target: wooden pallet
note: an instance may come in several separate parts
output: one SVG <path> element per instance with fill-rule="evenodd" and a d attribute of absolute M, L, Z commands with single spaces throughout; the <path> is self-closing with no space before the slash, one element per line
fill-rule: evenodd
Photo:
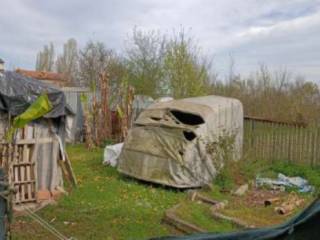
<path fill-rule="evenodd" d="M 18 204 L 32 202 L 36 202 L 37 177 L 36 164 L 36 159 L 34 159 L 33 154 L 36 146 L 35 143 L 23 144 L 11 144 L 2 142 L 0 145 L 0 164 L 8 173 L 8 179 L 11 186 L 13 186 L 16 192 L 13 197 L 13 203 Z"/>
<path fill-rule="evenodd" d="M 8 178 L 10 185 L 14 187 L 15 191 L 13 198 L 13 202 L 15 206 L 23 204 L 32 203 L 37 203 L 37 180 L 38 182 L 37 173 L 37 155 L 33 153 L 37 152 L 38 144 L 53 143 L 53 137 L 41 138 L 35 138 L 36 135 L 35 128 L 31 126 L 26 126 L 25 128 L 19 129 L 17 133 L 16 139 L 12 144 L 4 140 L 0 140 L 0 166 L 4 168 L 8 173 Z"/>
<path fill-rule="evenodd" d="M 52 158 L 57 160 L 60 158 L 59 151 L 59 142 L 56 136 L 48 137 L 36 138 L 39 134 L 36 133 L 36 129 L 32 126 L 26 126 L 26 127 L 17 131 L 14 141 L 9 143 L 5 139 L 0 140 L 0 167 L 4 168 L 8 175 L 9 184 L 14 187 L 15 191 L 13 198 L 13 205 L 18 206 L 24 204 L 30 204 L 37 203 L 38 180 L 37 171 L 37 154 L 39 145 L 44 144 L 52 144 L 53 148 L 56 149 Z M 66 153 L 65 154 L 65 159 L 57 162 L 62 165 L 63 172 L 66 178 L 72 185 L 76 186 L 77 184 L 70 162 Z"/>
<path fill-rule="evenodd" d="M 12 183 L 16 191 L 13 200 L 15 204 L 27 203 L 32 202 L 36 202 L 37 200 L 36 196 L 37 188 L 37 177 L 36 160 L 33 156 L 33 152 L 35 151 L 36 145 L 34 144 L 23 144 L 21 145 L 14 145 L 14 152 L 12 160 L 9 169 L 9 174 L 11 179 L 11 183 Z"/>

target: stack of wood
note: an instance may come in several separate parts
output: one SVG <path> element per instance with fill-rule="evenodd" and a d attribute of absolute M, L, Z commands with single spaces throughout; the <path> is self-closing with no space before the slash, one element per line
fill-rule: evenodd
<path fill-rule="evenodd" d="M 290 215 L 296 208 L 300 207 L 304 204 L 305 200 L 304 199 L 299 197 L 296 193 L 291 193 L 285 201 L 283 203 L 281 198 L 277 197 L 265 200 L 264 203 L 265 206 L 276 205 L 274 209 L 276 213 L 283 215 Z"/>

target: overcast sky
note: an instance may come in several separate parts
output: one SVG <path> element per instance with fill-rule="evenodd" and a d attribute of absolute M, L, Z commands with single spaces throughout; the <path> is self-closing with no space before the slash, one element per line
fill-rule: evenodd
<path fill-rule="evenodd" d="M 19 67 L 33 69 L 35 64 L 36 52 L 51 40 L 59 50 L 67 39 L 74 37 L 82 47 L 88 40 L 98 40 L 104 42 L 107 46 L 122 52 L 128 38 L 135 26 L 143 30 L 149 30 L 153 29 L 171 33 L 173 29 L 178 29 L 182 26 L 194 37 L 204 53 L 214 58 L 214 68 L 221 75 L 225 74 L 228 67 L 230 53 L 235 58 L 235 70 L 244 75 L 256 69 L 259 63 L 264 63 L 273 69 L 286 68 L 295 74 L 299 74 L 310 80 L 320 83 L 320 0 L 229 0 L 91 0 L 54 0 L 50 1 L 30 0 L 1 0 L 0 7 L 0 57 L 6 61 L 9 68 Z"/>

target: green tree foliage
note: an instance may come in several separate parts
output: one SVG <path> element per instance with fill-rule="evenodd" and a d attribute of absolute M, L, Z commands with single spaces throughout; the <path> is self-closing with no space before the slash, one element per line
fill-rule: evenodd
<path fill-rule="evenodd" d="M 187 38 L 185 32 L 182 30 L 176 35 L 172 37 L 155 31 L 145 32 L 134 29 L 133 34 L 133 45 L 127 49 L 127 65 L 130 83 L 135 87 L 137 93 L 157 97 L 165 95 L 171 95 L 176 98 L 204 95 L 208 93 L 209 79 L 208 69 L 209 65 L 205 58 L 201 56 L 199 49 L 194 43 L 191 38 Z"/>
<path fill-rule="evenodd" d="M 81 86 L 88 86 L 95 91 L 100 89 L 99 82 L 100 73 L 107 73 L 108 75 L 111 92 L 119 103 L 121 96 L 122 88 L 129 85 L 135 87 L 135 94 L 142 94 L 151 96 L 155 98 L 163 96 L 171 96 L 175 98 L 181 98 L 213 94 L 237 98 L 243 103 L 245 114 L 247 115 L 285 121 L 295 121 L 320 124 L 320 93 L 318 84 L 306 81 L 301 77 L 295 77 L 285 69 L 279 69 L 271 72 L 266 65 L 260 64 L 259 68 L 248 76 L 243 76 L 235 72 L 236 65 L 234 58 L 230 54 L 230 68 L 225 78 L 215 75 L 206 56 L 202 54 L 194 39 L 186 34 L 183 29 L 173 35 L 165 34 L 155 31 L 142 31 L 134 28 L 132 38 L 123 55 L 119 56 L 113 50 L 108 48 L 101 42 L 89 41 L 78 53 L 76 41 L 71 38 L 64 46 L 63 52 L 56 60 L 57 71 L 77 78 Z M 36 69 L 42 71 L 52 71 L 54 67 L 54 47 L 51 43 L 43 47 L 37 56 Z"/>
<path fill-rule="evenodd" d="M 164 58 L 166 41 L 165 37 L 158 32 L 152 31 L 148 32 L 144 32 L 140 31 L 135 28 L 133 31 L 132 41 L 132 45 L 126 49 L 126 64 L 128 72 L 130 84 L 134 86 L 137 93 L 145 95 L 149 95 L 155 97 L 159 97 L 162 93 L 162 85 L 164 78 L 164 73 L 163 62 Z"/>
<path fill-rule="evenodd" d="M 183 30 L 180 33 L 168 42 L 165 56 L 164 61 L 164 65 L 165 73 L 169 91 L 174 98 L 195 97 L 193 96 L 207 95 L 209 92 L 209 65 L 206 60 L 206 59 L 202 57 L 197 46 L 193 42 L 191 38 L 187 38 Z"/>

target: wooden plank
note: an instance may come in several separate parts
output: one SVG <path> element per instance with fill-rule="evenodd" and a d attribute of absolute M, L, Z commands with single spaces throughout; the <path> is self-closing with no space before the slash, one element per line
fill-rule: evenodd
<path fill-rule="evenodd" d="M 315 166 L 320 166 L 320 155 L 319 157 L 320 153 L 319 147 L 320 145 L 320 127 L 317 127 L 316 133 L 315 148 Z"/>
<path fill-rule="evenodd" d="M 292 158 L 295 164 L 296 163 L 298 162 L 298 154 L 297 156 L 298 145 L 297 141 L 298 129 L 297 127 L 294 128 L 294 132 L 293 147 L 293 158 Z"/>
<path fill-rule="evenodd" d="M 271 142 L 272 141 L 271 153 L 272 159 L 272 163 L 275 159 L 275 150 L 276 146 L 275 139 L 275 125 L 276 124 L 272 123 L 272 130 L 271 128 L 272 133 L 271 140 L 272 138 Z"/>
<path fill-rule="evenodd" d="M 278 156 L 279 146 L 278 140 L 279 136 L 278 136 L 279 134 L 278 129 L 278 125 L 276 124 L 274 124 L 274 147 L 273 156 L 274 160 L 278 160 Z"/>
<path fill-rule="evenodd" d="M 26 169 L 24 165 L 19 165 L 21 166 L 15 166 L 19 168 L 21 174 L 21 178 L 20 181 L 19 181 L 21 184 L 22 188 L 22 193 L 21 191 L 22 196 L 22 200 L 25 200 L 26 194 L 25 184 L 20 182 L 27 180 L 25 178 L 25 169 Z M 28 147 L 25 143 L 25 145 L 23 145 L 23 151 L 22 156 L 21 163 L 27 163 L 28 161 Z"/>
<path fill-rule="evenodd" d="M 227 216 L 214 210 L 211 210 L 211 215 L 214 219 L 227 221 L 230 222 L 235 225 L 241 228 L 243 228 L 252 229 L 256 227 L 253 225 L 251 225 L 237 218 L 233 217 Z"/>
<path fill-rule="evenodd" d="M 181 205 L 177 204 L 179 205 L 176 205 L 172 208 L 166 211 L 162 221 L 174 227 L 180 231 L 181 231 L 184 233 L 190 234 L 191 233 L 203 233 L 208 231 L 193 224 L 179 218 L 175 215 L 175 213 L 176 209 Z"/>
<path fill-rule="evenodd" d="M 317 164 L 317 166 L 320 166 L 320 150 L 318 146 L 320 146 L 320 126 L 317 131 L 317 143 L 316 147 L 317 145 L 316 150 Z"/>
<path fill-rule="evenodd" d="M 50 143 L 53 142 L 53 138 L 51 137 L 45 137 L 47 138 L 43 138 L 35 139 L 36 138 L 30 139 L 20 139 L 15 141 L 14 144 L 20 145 L 29 144 L 35 144 L 36 142 L 40 144 Z M 9 142 L 2 140 L 1 139 L 0 144 L 10 144 Z"/>
<path fill-rule="evenodd" d="M 281 127 L 282 126 L 278 125 L 278 151 L 277 158 L 278 160 L 282 160 L 282 136 Z"/>
<path fill-rule="evenodd" d="M 34 170 L 35 163 L 30 162 L 30 148 L 34 148 L 34 145 L 26 144 L 23 145 L 19 144 L 11 144 L 7 145 L 11 150 L 12 154 L 10 154 L 10 158 L 8 158 L 9 168 L 9 172 L 8 170 L 10 183 L 15 188 L 17 192 L 14 196 L 13 201 L 16 204 L 21 204 L 27 202 L 34 202 L 36 201 L 34 192 L 32 194 L 32 185 L 36 184 L 36 179 L 31 179 L 31 170 L 35 171 Z"/>
<path fill-rule="evenodd" d="M 291 129 L 287 127 L 286 127 L 285 131 L 286 139 L 286 160 L 289 164 L 291 160 L 290 157 L 290 143 Z"/>
<path fill-rule="evenodd" d="M 297 162 L 295 163 L 299 164 L 301 160 L 301 129 L 299 128 L 297 128 L 297 146 L 296 144 L 297 150 Z"/>
<path fill-rule="evenodd" d="M 269 123 L 268 130 L 268 140 L 267 153 L 267 157 L 268 161 L 271 161 L 272 159 L 272 154 L 273 156 L 272 151 L 272 129 L 273 131 L 272 126 L 272 122 L 270 125 Z"/>
<path fill-rule="evenodd" d="M 293 130 L 295 129 L 292 129 L 288 130 L 288 160 L 291 164 L 292 160 L 292 144 Z"/>
<path fill-rule="evenodd" d="M 14 176 L 14 181 L 12 182 L 19 181 L 19 175 L 18 166 L 17 168 L 14 164 L 18 162 L 19 154 L 19 149 L 17 145 L 13 145 L 13 158 L 11 160 L 12 166 L 13 164 Z M 21 200 L 21 189 L 20 185 L 18 186 L 17 187 L 17 191 L 15 197 L 15 202 L 20 202 Z"/>
<path fill-rule="evenodd" d="M 307 138 L 307 134 L 308 132 L 304 130 L 303 132 L 302 130 L 302 140 L 301 153 L 302 155 L 301 160 L 301 164 L 305 164 L 307 156 L 307 140 L 306 142 Z"/>
<path fill-rule="evenodd" d="M 9 146 L 7 145 L 0 145 L 2 146 L 2 150 L 1 155 L 2 153 L 1 160 L 1 167 L 5 169 L 6 169 L 6 168 L 8 165 L 9 150 Z"/>
<path fill-rule="evenodd" d="M 34 183 L 35 181 L 36 180 L 31 180 L 31 167 L 32 166 L 28 165 L 26 167 L 26 176 L 27 190 L 28 198 L 32 198 L 32 192 L 31 183 Z M 30 155 L 30 152 L 29 153 Z M 30 162 L 30 159 L 29 160 Z"/>
<path fill-rule="evenodd" d="M 38 136 L 38 132 L 36 128 L 35 129 L 35 133 L 34 131 L 36 142 L 33 149 L 32 156 L 31 158 L 30 156 L 30 162 L 34 164 L 33 167 L 34 170 L 33 170 L 32 174 L 30 173 L 34 177 L 35 183 L 34 185 L 31 185 L 32 196 L 35 200 L 37 203 L 37 199 L 38 183 L 37 165 L 38 147 L 39 149 L 38 139 L 40 139 L 36 136 Z"/>
<path fill-rule="evenodd" d="M 309 164 L 307 165 L 312 166 L 312 149 L 313 135 L 311 130 L 309 129 L 307 129 L 308 134 L 307 135 L 307 154 L 308 156 L 306 160 L 306 164 Z"/>
<path fill-rule="evenodd" d="M 30 183 L 35 183 L 35 180 L 24 180 L 26 181 L 21 181 L 15 182 L 12 184 L 16 185 Z"/>
<path fill-rule="evenodd" d="M 25 203 L 35 202 L 35 199 L 30 198 L 30 199 L 21 200 L 18 202 L 16 202 L 16 204 L 20 204 Z"/>
<path fill-rule="evenodd" d="M 29 161 L 29 163 L 25 162 L 22 162 L 14 164 L 16 166 L 32 166 L 36 164 L 33 162 L 30 163 Z"/>
<path fill-rule="evenodd" d="M 270 123 L 275 123 L 280 125 L 289 126 L 297 126 L 306 127 L 307 124 L 306 123 L 296 122 L 291 121 L 293 122 L 286 121 L 288 122 L 283 121 L 279 121 L 266 118 L 257 117 L 249 116 L 244 116 L 244 119 L 247 120 L 252 120 L 257 122 Z"/>
<path fill-rule="evenodd" d="M 316 133 L 313 129 L 313 131 L 311 131 L 311 136 L 310 151 L 310 166 L 313 167 L 314 167 L 314 145 L 316 138 L 315 139 Z"/>
<path fill-rule="evenodd" d="M 303 160 L 303 136 L 304 138 L 303 133 L 304 133 L 300 127 L 299 130 L 299 162 L 298 162 L 300 165 Z"/>
<path fill-rule="evenodd" d="M 70 177 L 72 183 L 74 187 L 77 187 L 78 183 L 77 185 L 77 180 L 72 167 L 70 160 L 67 153 L 65 151 L 64 155 L 65 153 L 65 163 L 66 169 Z"/>

